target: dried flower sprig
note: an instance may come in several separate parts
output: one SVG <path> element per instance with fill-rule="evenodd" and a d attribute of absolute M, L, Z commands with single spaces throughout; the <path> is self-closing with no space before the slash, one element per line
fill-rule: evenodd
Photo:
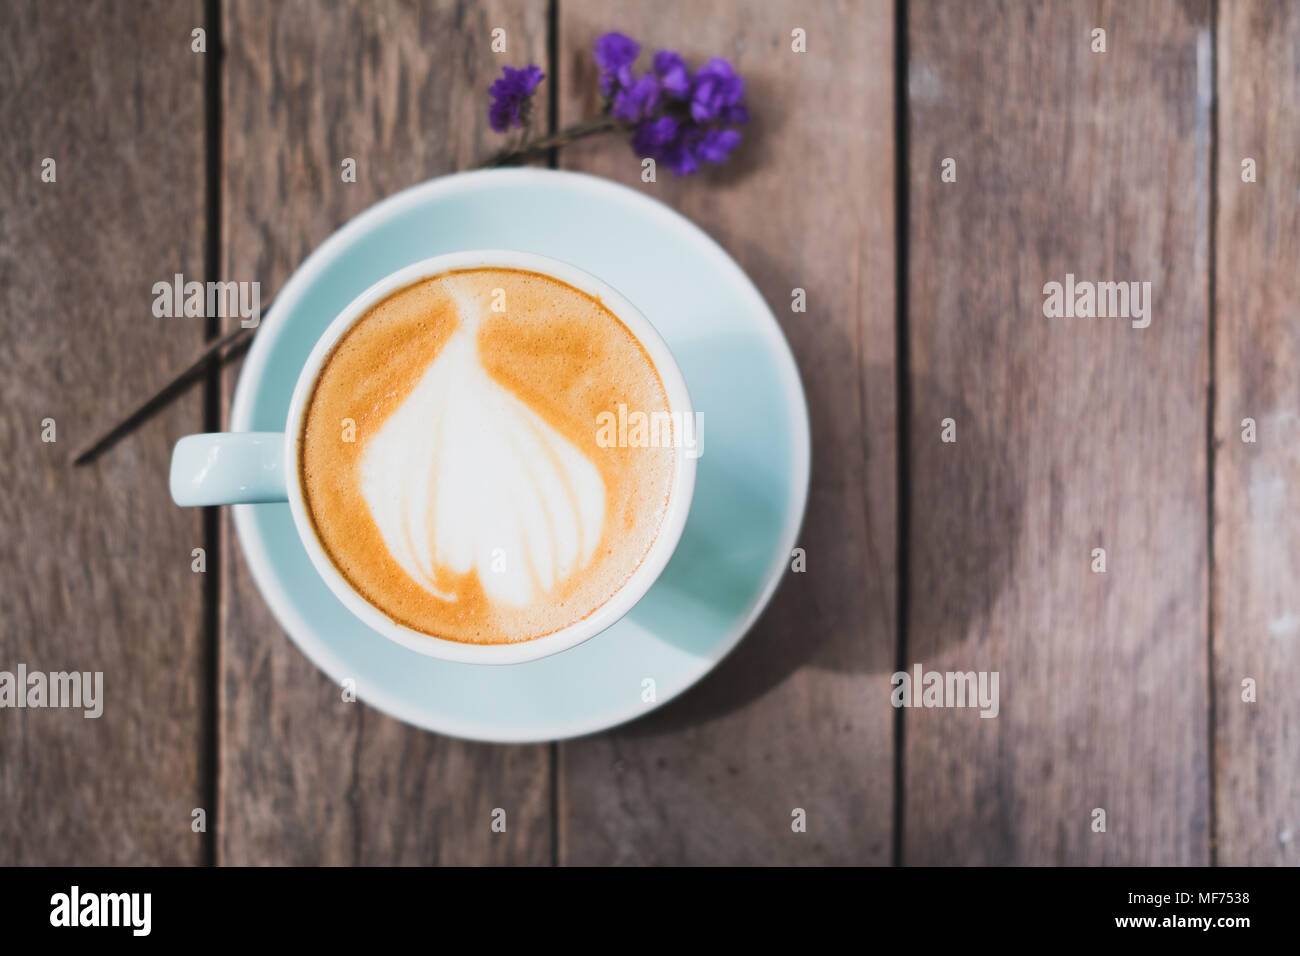
<path fill-rule="evenodd" d="M 677 175 L 693 175 L 703 163 L 722 164 L 741 142 L 740 127 L 749 121 L 742 79 L 727 60 L 715 56 L 692 74 L 681 54 L 666 49 L 656 52 L 649 68 L 638 76 L 633 68 L 642 50 L 640 43 L 616 31 L 599 36 L 592 51 L 599 71 L 603 102 L 600 114 L 550 135 L 527 138 L 497 154 L 487 165 L 510 164 L 588 136 L 617 131 L 630 133 L 630 146 L 638 156 L 664 163 Z M 503 67 L 503 75 L 490 86 L 489 123 L 497 132 L 526 127 L 531 116 L 531 99 L 544 75 L 536 65 L 521 70 Z"/>
<path fill-rule="evenodd" d="M 692 74 L 682 56 L 670 50 L 657 51 L 649 68 L 638 76 L 633 68 L 642 50 L 639 42 L 613 31 L 598 38 L 592 51 L 600 73 L 601 109 L 597 115 L 552 134 L 532 135 L 533 99 L 545 74 L 534 64 L 521 69 L 506 67 L 490 88 L 489 124 L 498 134 L 520 129 L 520 140 L 479 165 L 487 167 L 512 164 L 589 136 L 618 131 L 630 134 L 630 145 L 638 156 L 665 163 L 679 176 L 695 173 L 702 163 L 718 164 L 726 160 L 741 141 L 740 127 L 749 120 L 744 100 L 744 81 L 724 58 L 712 58 Z M 244 353 L 254 332 L 242 327 L 214 342 L 205 344 L 185 368 L 109 427 L 76 456 L 74 464 L 88 464 L 206 374 L 212 368 Z"/>

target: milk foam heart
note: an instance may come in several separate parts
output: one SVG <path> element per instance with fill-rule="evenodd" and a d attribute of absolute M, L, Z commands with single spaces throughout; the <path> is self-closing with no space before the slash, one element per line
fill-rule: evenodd
<path fill-rule="evenodd" d="M 520 399 L 488 376 L 478 356 L 477 333 L 487 305 L 454 280 L 449 289 L 458 314 L 459 324 L 413 390 L 368 444 L 361 460 L 361 491 L 391 555 L 414 580 L 445 601 L 458 599 L 438 586 L 438 567 L 460 576 L 474 571 L 489 600 L 523 608 L 590 563 L 601 535 L 606 507 L 606 488 L 598 471 L 585 455 Z"/>
<path fill-rule="evenodd" d="M 364 599 L 397 623 L 438 638 L 471 643 L 508 643 L 544 636 L 591 615 L 627 582 L 652 546 L 665 515 L 675 467 L 675 449 L 600 441 L 599 421 L 623 408 L 668 418 L 671 411 L 660 375 L 640 341 L 597 299 L 549 276 L 505 267 L 459 270 L 416 282 L 374 305 L 343 334 L 322 366 L 307 402 L 300 439 L 300 478 L 306 510 L 329 561 Z"/>

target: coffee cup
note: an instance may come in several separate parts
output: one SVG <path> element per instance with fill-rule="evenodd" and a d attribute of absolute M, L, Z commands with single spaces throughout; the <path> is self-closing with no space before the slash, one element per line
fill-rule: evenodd
<path fill-rule="evenodd" d="M 695 479 L 696 457 L 678 446 L 662 476 L 665 501 L 649 542 L 627 575 L 592 607 L 574 605 L 580 617 L 543 632 L 488 644 L 442 636 L 426 627 L 418 629 L 376 598 L 362 594 L 360 578 L 341 569 L 337 544 L 331 552 L 314 517 L 304 476 L 304 428 L 324 369 L 332 364 L 343 340 L 382 304 L 423 282 L 491 270 L 506 270 L 536 277 L 535 285 L 553 282 L 605 309 L 643 353 L 662 387 L 663 407 L 677 424 L 672 433 L 679 439 L 694 424 L 694 412 L 685 382 L 670 351 L 647 318 L 627 299 L 601 280 L 569 264 L 531 253 L 491 250 L 443 254 L 400 269 L 362 292 L 325 329 L 299 374 L 282 433 L 218 433 L 187 436 L 177 443 L 172 460 L 170 489 L 176 504 L 187 506 L 288 502 L 295 530 L 315 569 L 342 604 L 372 630 L 420 654 L 457 662 L 488 664 L 520 663 L 561 652 L 599 634 L 627 614 L 656 581 L 678 544 L 688 515 Z M 516 413 L 527 417 L 528 448 L 539 447 L 548 487 L 591 486 L 590 469 L 532 412 L 523 407 Z M 517 518 L 533 529 L 532 552 L 547 565 L 540 576 L 548 582 L 557 578 L 549 555 L 570 550 L 569 568 L 593 551 L 590 528 L 577 519 L 578 507 L 564 515 L 573 532 L 557 533 L 555 516 L 539 521 Z M 476 372 L 471 380 L 451 369 L 429 374 L 426 391 L 437 392 L 441 375 L 443 394 L 486 380 Z M 491 385 L 486 396 L 511 414 L 518 401 Z M 387 508 L 400 485 L 379 482 L 374 492 Z M 388 446 L 408 444 L 420 433 L 409 430 L 385 438 Z M 482 452 L 452 448 L 440 451 L 446 461 Z M 480 589 L 472 573 L 451 576 L 456 581 Z M 514 500 L 509 487 L 503 484 L 496 504 Z M 538 584 L 538 568 L 514 579 Z M 417 578 L 421 572 L 403 554 L 398 556 Z M 607 481 L 599 487 L 607 494 L 619 489 Z M 601 543 L 618 539 L 607 528 Z M 462 478 L 458 487 L 477 495 Z M 421 500 L 421 515 L 433 507 Z M 409 592 L 414 586 L 410 580 L 401 582 Z M 538 533 L 549 534 L 538 547 Z M 480 560 L 479 576 L 488 574 Z"/>

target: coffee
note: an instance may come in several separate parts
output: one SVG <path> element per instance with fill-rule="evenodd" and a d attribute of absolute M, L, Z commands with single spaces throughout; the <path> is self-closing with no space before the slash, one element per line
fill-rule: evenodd
<path fill-rule="evenodd" d="M 605 440 L 599 423 L 631 408 L 658 422 L 668 422 L 671 411 L 660 375 L 639 340 L 599 300 L 550 276 L 514 269 L 484 268 L 450 272 L 406 286 L 371 308 L 339 339 L 317 378 L 303 418 L 299 475 L 307 511 L 325 553 L 353 588 L 389 618 L 424 634 L 467 643 L 508 643 L 539 638 L 589 616 L 619 590 L 647 555 L 666 513 L 676 454 L 671 441 L 632 443 Z"/>

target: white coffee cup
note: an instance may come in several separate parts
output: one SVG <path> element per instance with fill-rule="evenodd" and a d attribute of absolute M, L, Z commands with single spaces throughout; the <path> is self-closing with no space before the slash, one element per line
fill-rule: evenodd
<path fill-rule="evenodd" d="M 569 264 L 531 253 L 497 250 L 450 253 L 417 262 L 377 282 L 354 299 L 327 327 L 301 370 L 289 406 L 284 432 L 210 433 L 183 437 L 174 448 L 170 477 L 171 496 L 179 506 L 288 502 L 299 539 L 320 576 L 343 604 L 372 630 L 416 652 L 451 661 L 484 664 L 512 664 L 537 659 L 568 649 L 600 633 L 622 618 L 648 591 L 667 564 L 680 539 L 689 512 L 695 480 L 696 458 L 679 450 L 675 457 L 667 508 L 656 538 L 639 566 L 619 590 L 587 617 L 542 637 L 516 643 L 475 645 L 431 636 L 397 623 L 359 594 L 338 571 L 320 543 L 306 509 L 300 478 L 302 419 L 318 375 L 336 343 L 370 308 L 400 289 L 421 280 L 458 269 L 503 268 L 530 271 L 551 276 L 601 301 L 637 338 L 658 370 L 674 420 L 693 420 L 693 407 L 684 379 L 668 347 L 646 317 L 632 303 L 603 281 Z"/>

